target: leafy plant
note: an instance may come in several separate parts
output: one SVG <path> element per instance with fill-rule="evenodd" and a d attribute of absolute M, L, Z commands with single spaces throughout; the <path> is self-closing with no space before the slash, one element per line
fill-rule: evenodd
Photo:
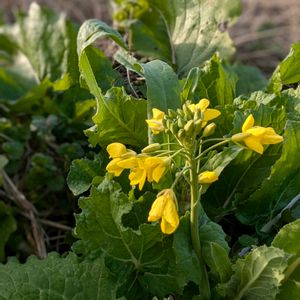
<path fill-rule="evenodd" d="M 15 24 L 2 26 L 0 33 L 0 160 L 1 188 L 0 259 L 7 262 L 0 266 L 1 299 L 220 299 L 297 299 L 299 292 L 299 173 L 298 146 L 300 113 L 299 106 L 300 97 L 298 68 L 300 44 L 293 45 L 290 53 L 278 67 L 268 83 L 258 69 L 228 62 L 232 46 L 227 30 L 239 12 L 239 1 L 129 1 L 117 0 L 114 17 L 122 34 L 99 20 L 89 20 L 82 24 L 78 32 L 75 25 L 33 3 L 28 14 L 20 14 Z M 112 63 L 99 46 L 104 39 L 115 42 L 117 49 Z M 22 261 L 32 253 L 44 258 L 48 251 L 58 250 L 40 261 L 32 255 L 24 264 L 6 256 L 15 255 Z M 47 235 L 56 242 L 45 245 L 42 226 L 48 226 Z M 72 234 L 63 234 L 64 244 L 58 247 L 58 235 L 73 228 Z M 80 196 L 77 207 L 75 198 L 67 189 L 66 183 L 75 196 Z M 75 224 L 71 216 L 75 211 Z"/>

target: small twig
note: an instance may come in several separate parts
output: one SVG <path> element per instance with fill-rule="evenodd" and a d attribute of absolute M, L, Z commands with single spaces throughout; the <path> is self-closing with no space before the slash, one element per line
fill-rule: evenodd
<path fill-rule="evenodd" d="M 276 225 L 282 217 L 283 212 L 288 209 L 292 208 L 300 199 L 300 194 L 299 194 L 293 198 L 281 211 L 281 212 L 272 219 L 266 224 L 262 227 L 261 231 L 267 233 L 269 233 L 274 225 Z"/>
<path fill-rule="evenodd" d="M 43 229 L 38 221 L 38 213 L 34 205 L 26 199 L 26 198 L 18 189 L 14 183 L 6 173 L 3 169 L 1 172 L 1 174 L 4 180 L 4 187 L 7 193 L 11 195 L 14 202 L 27 214 L 30 221 L 31 222 L 32 232 L 36 250 L 36 255 L 41 258 L 45 258 L 47 255 L 45 243 L 44 238 L 44 234 Z"/>
<path fill-rule="evenodd" d="M 129 70 L 126 70 L 128 83 L 130 87 L 133 92 L 135 97 L 138 98 L 139 98 L 139 97 L 134 88 L 131 82 Z"/>
<path fill-rule="evenodd" d="M 72 231 L 72 228 L 66 225 L 56 222 L 48 220 L 43 219 L 39 219 L 40 223 L 48 226 L 60 229 L 66 231 Z"/>

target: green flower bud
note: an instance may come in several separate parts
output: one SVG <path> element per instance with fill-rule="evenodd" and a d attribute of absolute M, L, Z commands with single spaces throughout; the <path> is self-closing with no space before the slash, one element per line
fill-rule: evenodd
<path fill-rule="evenodd" d="M 193 132 L 195 125 L 194 127 L 194 122 L 195 121 L 191 120 L 189 121 L 185 124 L 184 129 L 186 133 L 186 136 L 191 136 Z"/>
<path fill-rule="evenodd" d="M 202 121 L 203 120 L 199 119 L 194 123 L 195 125 L 195 133 L 196 135 L 200 133 L 202 129 Z"/>
<path fill-rule="evenodd" d="M 238 142 L 242 141 L 246 138 L 252 135 L 249 133 L 240 133 L 233 135 L 231 138 L 232 141 L 234 142 Z"/>
<path fill-rule="evenodd" d="M 181 118 L 179 118 L 177 122 L 179 128 L 183 128 L 185 124 L 184 120 Z"/>
<path fill-rule="evenodd" d="M 204 128 L 202 136 L 205 137 L 207 137 L 211 135 L 215 132 L 216 126 L 216 124 L 215 123 L 211 123 Z"/>
<path fill-rule="evenodd" d="M 178 132 L 178 138 L 181 140 L 183 140 L 185 136 L 185 131 L 182 129 L 181 128 Z"/>
<path fill-rule="evenodd" d="M 177 113 L 172 109 L 168 109 L 168 116 L 173 119 L 174 118 L 178 117 L 177 116 Z"/>
<path fill-rule="evenodd" d="M 161 145 L 158 143 L 154 143 L 152 144 L 151 144 L 142 149 L 142 151 L 140 152 L 144 153 L 148 153 L 156 151 L 161 149 Z"/>

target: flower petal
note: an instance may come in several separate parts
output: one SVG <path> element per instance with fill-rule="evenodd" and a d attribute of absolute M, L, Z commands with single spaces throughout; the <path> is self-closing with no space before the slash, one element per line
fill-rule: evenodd
<path fill-rule="evenodd" d="M 254 126 L 254 118 L 252 114 L 250 114 L 246 119 L 243 124 L 242 128 L 242 132 L 244 132 Z"/>
<path fill-rule="evenodd" d="M 107 164 L 106 169 L 108 172 L 114 174 L 114 176 L 120 176 L 120 175 L 124 169 L 125 168 L 120 167 L 118 164 L 121 160 L 120 158 L 116 158 L 114 159 Z"/>
<path fill-rule="evenodd" d="M 249 137 L 247 137 L 244 141 L 247 147 L 260 154 L 263 154 L 264 149 L 262 145 L 258 139 L 256 138 L 258 137 L 251 136 Z"/>
<path fill-rule="evenodd" d="M 118 162 L 118 166 L 123 168 L 124 169 L 133 169 L 138 167 L 138 159 L 135 157 L 131 157 L 126 159 L 121 160 Z"/>
<path fill-rule="evenodd" d="M 108 145 L 106 149 L 109 154 L 111 158 L 115 158 L 120 156 L 125 153 L 127 152 L 126 146 L 120 143 L 112 143 Z"/>
<path fill-rule="evenodd" d="M 208 99 L 204 98 L 200 100 L 196 105 L 198 109 L 200 109 L 201 112 L 204 112 L 207 108 L 209 106 L 210 102 Z"/>
<path fill-rule="evenodd" d="M 216 172 L 212 171 L 205 171 L 199 174 L 199 180 L 200 184 L 209 184 L 214 182 L 218 180 L 218 176 Z"/>
<path fill-rule="evenodd" d="M 152 205 L 148 216 L 148 220 L 149 222 L 153 222 L 157 221 L 162 218 L 163 214 L 163 212 L 165 205 L 166 201 L 165 200 L 166 198 L 162 195 L 155 200 Z"/>
<path fill-rule="evenodd" d="M 159 110 L 160 109 L 153 108 L 152 111 L 153 118 L 156 119 L 162 120 L 163 119 L 165 114 L 164 112 Z"/>
<path fill-rule="evenodd" d="M 221 115 L 221 112 L 219 110 L 213 109 L 208 109 L 204 111 L 204 114 L 203 121 L 206 122 L 216 118 Z"/>

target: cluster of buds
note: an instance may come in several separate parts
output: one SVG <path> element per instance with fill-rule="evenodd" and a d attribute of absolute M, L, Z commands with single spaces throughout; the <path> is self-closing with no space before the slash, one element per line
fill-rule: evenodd
<path fill-rule="evenodd" d="M 170 131 L 179 141 L 185 145 L 192 144 L 196 137 L 201 134 L 202 137 L 206 137 L 213 134 L 217 125 L 214 123 L 206 124 L 211 120 L 217 118 L 221 113 L 217 110 L 208 108 L 210 102 L 206 99 L 202 99 L 196 104 L 191 103 L 188 101 L 184 104 L 181 109 L 173 110 L 169 109 L 167 114 L 164 116 L 163 125 L 167 132 Z"/>

